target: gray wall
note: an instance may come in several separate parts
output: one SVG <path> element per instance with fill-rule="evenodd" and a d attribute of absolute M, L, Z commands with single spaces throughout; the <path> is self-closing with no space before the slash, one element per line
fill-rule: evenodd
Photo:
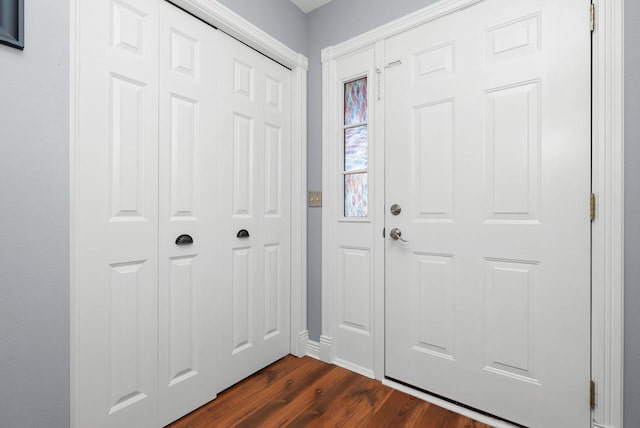
<path fill-rule="evenodd" d="M 65 427 L 69 425 L 69 207 L 68 131 L 69 51 L 68 0 L 25 1 L 25 48 L 23 52 L 0 45 L 0 204 L 0 375 L 0 427 Z"/>
<path fill-rule="evenodd" d="M 308 49 L 307 42 L 308 38 L 307 25 L 307 16 L 289 0 L 217 0 L 221 3 L 246 19 L 297 52 L 307 55 Z"/>
<path fill-rule="evenodd" d="M 320 190 L 322 186 L 322 84 L 321 49 L 339 43 L 424 7 L 435 2 L 436 0 L 336 0 L 308 14 L 309 39 L 308 110 L 308 190 Z M 318 342 L 321 332 L 321 232 L 321 209 L 308 209 L 308 323 L 311 339 Z"/>
<path fill-rule="evenodd" d="M 640 209 L 640 46 L 640 36 L 637 32 L 637 28 L 640 23 L 640 2 L 636 0 L 625 0 L 625 150 L 625 369 L 625 407 L 624 424 L 626 428 L 640 427 L 640 228 L 640 220 L 638 216 Z"/>

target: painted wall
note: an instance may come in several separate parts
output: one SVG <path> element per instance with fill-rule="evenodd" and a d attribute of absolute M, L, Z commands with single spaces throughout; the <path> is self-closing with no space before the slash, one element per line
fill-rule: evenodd
<path fill-rule="evenodd" d="M 0 427 L 67 427 L 69 423 L 69 161 L 68 138 L 69 44 L 69 0 L 25 1 L 25 48 L 24 52 L 0 45 L 0 193 L 1 203 L 0 244 Z"/>
<path fill-rule="evenodd" d="M 624 427 L 640 427 L 640 275 L 640 219 L 637 214 L 640 210 L 640 83 L 638 73 L 640 66 L 640 37 L 636 30 L 640 20 L 640 2 L 633 0 L 625 0 L 625 149 L 625 385 L 624 398 L 625 404 Z"/>
<path fill-rule="evenodd" d="M 308 110 L 308 190 L 322 190 L 322 85 L 321 49 L 339 43 L 434 3 L 436 0 L 336 0 L 308 14 L 309 39 Z M 318 341 L 321 333 L 321 281 L 322 249 L 321 240 L 322 230 L 321 209 L 312 208 L 308 210 L 308 323 L 311 340 Z"/>
<path fill-rule="evenodd" d="M 254 24 L 292 49 L 307 56 L 308 48 L 307 16 L 289 0 L 271 0 L 267 1 L 253 0 L 217 0 L 221 3 Z"/>

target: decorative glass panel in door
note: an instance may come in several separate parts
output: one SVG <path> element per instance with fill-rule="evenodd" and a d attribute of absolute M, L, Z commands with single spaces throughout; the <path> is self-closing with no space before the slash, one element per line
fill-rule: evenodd
<path fill-rule="evenodd" d="M 367 93 L 367 77 L 344 83 L 344 114 L 343 153 L 344 199 L 344 218 L 363 218 L 368 216 L 368 116 Z"/>

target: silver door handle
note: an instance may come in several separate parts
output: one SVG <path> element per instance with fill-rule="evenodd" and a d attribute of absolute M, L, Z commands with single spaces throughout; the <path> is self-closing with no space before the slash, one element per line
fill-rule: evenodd
<path fill-rule="evenodd" d="M 389 235 L 392 239 L 397 240 L 399 240 L 406 243 L 406 242 L 410 242 L 409 241 L 402 238 L 402 233 L 398 228 L 394 228 L 390 231 Z"/>

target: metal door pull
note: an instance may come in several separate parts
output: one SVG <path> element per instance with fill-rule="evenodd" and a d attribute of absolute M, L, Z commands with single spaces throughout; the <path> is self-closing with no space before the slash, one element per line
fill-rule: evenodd
<path fill-rule="evenodd" d="M 186 235 L 181 235 L 176 239 L 175 244 L 178 245 L 189 245 L 194 243 L 193 238 L 189 235 L 188 235 L 184 234 Z"/>
<path fill-rule="evenodd" d="M 241 230 L 237 232 L 237 238 L 246 238 L 250 237 L 250 235 L 248 231 L 244 229 Z"/>

